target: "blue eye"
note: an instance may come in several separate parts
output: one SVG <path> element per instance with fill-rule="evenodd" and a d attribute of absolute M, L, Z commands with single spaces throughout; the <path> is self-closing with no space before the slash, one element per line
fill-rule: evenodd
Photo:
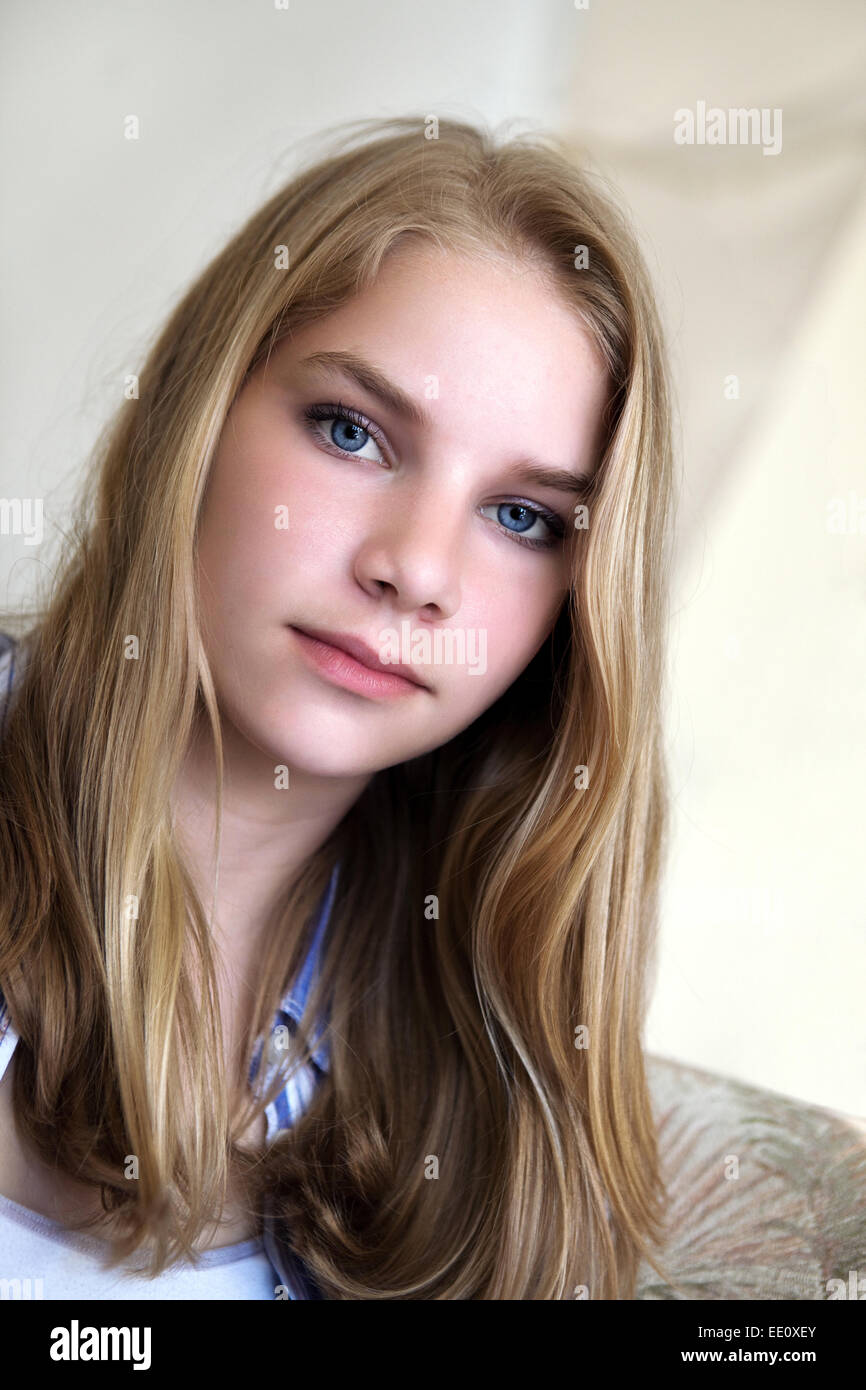
<path fill-rule="evenodd" d="M 338 446 L 352 452 L 360 450 L 370 436 L 359 426 L 350 421 L 337 418 L 333 422 L 329 431 L 332 441 Z"/>
<path fill-rule="evenodd" d="M 324 439 L 341 452 L 354 455 L 372 462 L 381 463 L 385 461 L 376 439 L 376 434 L 371 421 L 349 406 L 315 405 L 303 412 L 313 434 L 319 439 Z M 376 458 L 361 452 L 370 447 L 376 450 Z"/>
<path fill-rule="evenodd" d="M 555 514 L 539 507 L 525 503 L 516 501 L 489 505 L 481 508 L 482 513 L 496 510 L 496 520 L 518 543 L 535 548 L 550 548 L 562 539 L 565 530 L 562 520 Z M 546 530 L 532 536 L 528 534 L 540 523 Z"/>

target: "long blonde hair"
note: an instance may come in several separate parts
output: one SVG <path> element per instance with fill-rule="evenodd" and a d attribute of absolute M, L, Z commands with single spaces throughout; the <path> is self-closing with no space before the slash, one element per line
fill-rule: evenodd
<path fill-rule="evenodd" d="M 280 1240 L 304 1261 L 326 1298 L 467 1299 L 632 1298 L 641 1255 L 655 1265 L 665 1202 L 641 1038 L 652 972 L 666 817 L 666 779 L 660 723 L 673 492 L 669 392 L 663 342 L 648 276 L 629 224 L 598 176 L 578 167 L 550 136 L 522 135 L 502 143 L 464 121 L 442 120 L 434 133 L 421 117 L 362 123 L 266 202 L 184 294 L 140 369 L 140 398 L 124 402 L 99 442 L 64 565 L 25 636 L 27 661 L 6 722 L 0 780 L 0 984 L 21 1040 L 13 1100 L 24 1133 L 48 1162 L 101 1190 L 115 1260 L 146 1248 L 152 1275 L 189 1253 L 239 1171 L 251 1201 L 273 1200 Z M 591 333 L 611 377 L 604 454 L 584 499 L 590 524 L 576 539 L 572 587 L 548 642 L 496 704 L 445 746 L 378 775 L 287 889 L 268 946 L 245 1048 L 266 1032 L 310 942 L 307 924 L 337 862 L 340 884 L 304 1024 L 327 1012 L 331 1064 L 303 1117 L 255 1161 L 237 1145 L 223 1059 L 211 927 L 174 838 L 168 802 L 196 717 L 205 710 L 218 752 L 217 809 L 222 805 L 222 748 L 217 700 L 199 629 L 194 570 L 197 519 L 216 444 L 237 391 L 283 335 L 338 306 L 374 280 L 386 254 L 410 237 L 481 255 L 504 254 L 540 264 Z M 287 1050 L 281 1075 L 310 1055 L 300 1039 Z M 138 1156 L 138 1181 L 124 1176 L 128 1156 Z M 140 658 L 125 660 L 134 634 Z"/>

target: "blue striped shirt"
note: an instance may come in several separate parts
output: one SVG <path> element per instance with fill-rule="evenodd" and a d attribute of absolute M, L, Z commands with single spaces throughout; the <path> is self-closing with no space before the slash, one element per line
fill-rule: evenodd
<path fill-rule="evenodd" d="M 335 865 L 318 911 L 311 947 L 298 975 L 278 1006 L 269 1037 L 258 1040 L 250 1067 L 249 1080 L 256 1094 L 263 1093 L 279 1066 L 283 1028 L 295 1033 L 301 1020 L 310 990 L 316 978 L 321 947 L 336 893 L 338 869 Z M 293 1071 L 284 1086 L 266 1108 L 266 1142 L 270 1144 L 280 1132 L 290 1127 L 306 1109 L 318 1084 L 329 1067 L 328 1049 L 318 1024 L 311 1045 L 311 1062 Z M 285 1257 L 275 1238 L 275 1218 L 270 1202 L 265 1202 L 263 1242 L 280 1284 L 285 1286 L 287 1298 L 305 1300 L 322 1298 L 302 1262 Z M 15 641 L 0 632 L 0 734 L 15 673 Z M 0 1078 L 4 1074 L 18 1040 L 5 999 L 0 991 Z"/>

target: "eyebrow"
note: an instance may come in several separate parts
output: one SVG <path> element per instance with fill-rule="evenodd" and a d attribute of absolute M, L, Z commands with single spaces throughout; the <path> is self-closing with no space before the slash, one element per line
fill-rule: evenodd
<path fill-rule="evenodd" d="M 388 378 L 381 369 L 348 351 L 334 350 L 317 352 L 301 360 L 301 366 L 314 369 L 335 371 L 352 380 L 397 414 L 408 420 L 418 428 L 428 430 L 432 428 L 431 418 L 410 396 Z M 576 475 L 568 470 L 541 464 L 531 458 L 519 459 L 513 469 L 515 481 L 545 487 L 575 495 L 583 495 L 591 487 L 592 479 L 586 475 Z"/>
<path fill-rule="evenodd" d="M 418 428 L 430 429 L 432 424 L 430 418 L 412 398 L 394 383 L 378 368 L 349 351 L 319 351 L 302 360 L 301 366 L 336 371 L 351 379 L 381 401 L 393 411 L 407 419 Z"/>

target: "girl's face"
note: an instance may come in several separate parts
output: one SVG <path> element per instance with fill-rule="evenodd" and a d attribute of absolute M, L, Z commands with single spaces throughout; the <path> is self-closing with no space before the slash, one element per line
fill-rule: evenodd
<path fill-rule="evenodd" d="M 607 384 L 604 367 L 578 318 L 535 271 L 521 264 L 468 258 L 414 242 L 388 257 L 373 287 L 284 341 L 243 386 L 227 418 L 208 482 L 199 534 L 198 565 L 205 641 L 224 718 L 271 760 L 312 776 L 357 777 L 408 760 L 447 742 L 479 716 L 515 681 L 550 634 L 569 585 L 577 490 L 597 465 Z M 385 665 L 379 675 L 333 646 L 355 639 Z M 415 680 L 398 677 L 396 662 Z"/>

